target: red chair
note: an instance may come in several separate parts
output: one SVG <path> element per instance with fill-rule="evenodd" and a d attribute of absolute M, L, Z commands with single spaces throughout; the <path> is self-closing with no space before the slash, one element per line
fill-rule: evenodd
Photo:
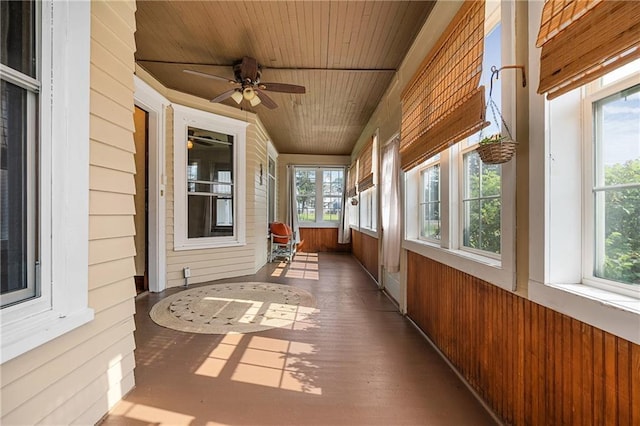
<path fill-rule="evenodd" d="M 271 262 L 277 258 L 284 258 L 291 263 L 296 250 L 295 235 L 287 224 L 279 222 L 270 223 L 270 239 L 269 262 Z"/>

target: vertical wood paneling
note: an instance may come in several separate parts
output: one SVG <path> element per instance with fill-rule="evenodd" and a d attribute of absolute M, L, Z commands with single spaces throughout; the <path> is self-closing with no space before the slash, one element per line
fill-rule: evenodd
<path fill-rule="evenodd" d="M 354 255 L 371 275 L 372 275 L 377 282 L 378 279 L 378 239 L 352 229 L 352 251 Z"/>
<path fill-rule="evenodd" d="M 351 252 L 351 244 L 338 244 L 338 228 L 301 228 L 300 231 L 301 240 L 305 240 L 301 250 L 303 252 Z"/>
<path fill-rule="evenodd" d="M 559 424 L 612 424 L 625 425 L 640 424 L 640 346 L 539 305 L 466 274 L 409 251 L 407 273 L 407 302 L 408 314 L 434 342 L 472 386 L 505 423 L 518 425 Z M 354 241 L 354 253 L 358 244 Z"/>

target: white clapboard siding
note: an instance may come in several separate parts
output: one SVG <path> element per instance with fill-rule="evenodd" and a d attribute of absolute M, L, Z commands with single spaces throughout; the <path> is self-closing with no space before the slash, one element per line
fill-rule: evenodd
<path fill-rule="evenodd" d="M 242 193 L 245 198 L 246 218 L 246 245 L 239 247 L 232 247 L 177 251 L 173 250 L 174 236 L 174 198 L 173 183 L 174 179 L 173 136 L 173 110 L 170 106 L 166 112 L 166 172 L 167 178 L 166 199 L 167 288 L 184 285 L 183 268 L 188 266 L 191 270 L 190 285 L 214 280 L 252 274 L 265 264 L 267 256 L 266 228 L 267 214 L 266 206 L 267 176 L 267 143 L 269 137 L 264 127 L 255 115 L 222 105 L 211 104 L 208 100 L 166 89 L 164 95 L 174 103 L 226 116 L 247 122 L 246 159 L 246 187 Z M 260 168 L 262 164 L 262 184 L 260 184 Z M 141 78 L 151 78 L 141 73 Z M 158 86 L 157 81 L 151 85 Z"/>
<path fill-rule="evenodd" d="M 91 1 L 91 15 L 90 119 L 89 270 L 89 304 L 96 314 L 93 321 L 1 365 L 2 383 L 2 403 L 1 424 L 94 424 L 125 394 L 134 386 L 134 303 L 135 289 L 133 281 L 134 233 L 133 176 L 135 172 L 133 134 L 133 81 L 135 42 L 135 1 Z"/>

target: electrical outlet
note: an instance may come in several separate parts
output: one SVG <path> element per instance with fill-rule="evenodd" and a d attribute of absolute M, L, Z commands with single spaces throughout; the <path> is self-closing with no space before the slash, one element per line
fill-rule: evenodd
<path fill-rule="evenodd" d="M 189 278 L 191 275 L 190 267 L 184 267 L 183 270 L 184 278 Z"/>

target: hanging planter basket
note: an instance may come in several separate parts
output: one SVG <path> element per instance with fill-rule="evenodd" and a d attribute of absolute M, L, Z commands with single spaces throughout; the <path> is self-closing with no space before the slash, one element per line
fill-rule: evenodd
<path fill-rule="evenodd" d="M 501 164 L 510 161 L 514 154 L 515 154 L 517 143 L 509 137 L 498 134 L 492 136 L 483 138 L 480 142 L 478 148 L 476 149 L 482 161 L 486 164 Z"/>
<path fill-rule="evenodd" d="M 495 125 L 501 125 L 507 134 L 497 134 L 490 136 L 483 137 L 481 130 L 480 139 L 478 148 L 476 150 L 484 164 L 500 164 L 505 163 L 511 160 L 516 151 L 517 143 L 513 138 L 509 129 L 497 105 L 492 97 L 493 82 L 494 76 L 497 80 L 499 71 L 495 66 L 492 68 L 491 85 L 488 99 L 486 109 L 491 111 Z M 520 66 L 506 66 L 502 68 L 522 68 L 523 76 L 523 87 L 526 86 L 526 80 L 524 74 L 524 68 Z"/>

